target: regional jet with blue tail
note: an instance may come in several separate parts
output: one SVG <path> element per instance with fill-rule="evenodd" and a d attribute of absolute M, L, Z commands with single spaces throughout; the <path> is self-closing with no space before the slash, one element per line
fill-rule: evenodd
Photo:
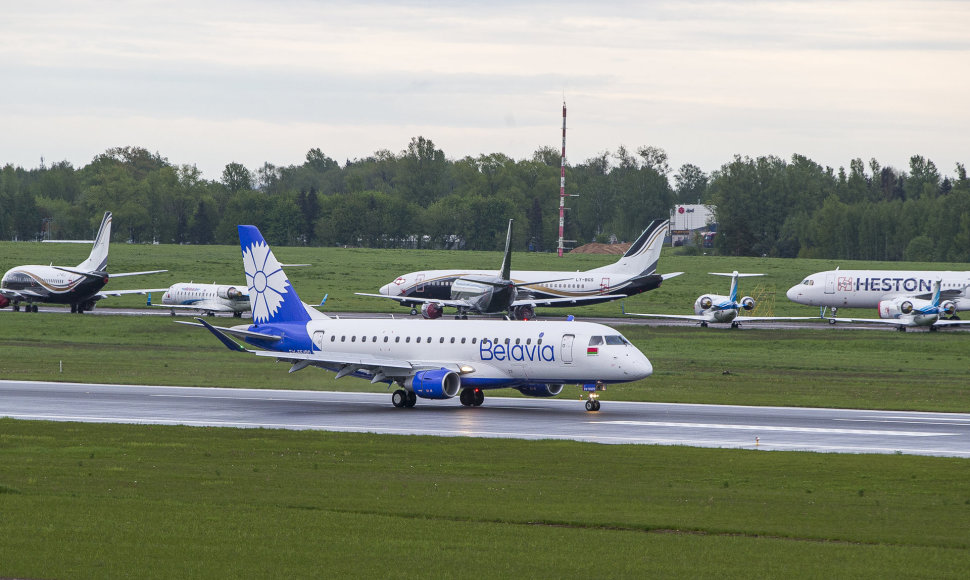
<path fill-rule="evenodd" d="M 742 322 L 751 321 L 761 321 L 806 320 L 815 317 L 776 317 L 754 316 L 741 316 L 739 312 L 753 310 L 757 304 L 753 297 L 747 296 L 739 299 L 738 280 L 743 277 L 764 276 L 759 273 L 740 273 L 736 271 L 730 273 L 723 273 L 711 272 L 712 275 L 732 278 L 729 295 L 725 296 L 714 294 L 703 294 L 696 299 L 694 305 L 694 315 L 648 314 L 624 313 L 631 316 L 662 318 L 698 321 L 702 327 L 706 327 L 711 323 L 730 323 L 732 328 L 738 328 Z"/>
<path fill-rule="evenodd" d="M 931 331 L 936 331 L 939 327 L 970 324 L 970 321 L 964 321 L 952 319 L 942 319 L 943 315 L 952 316 L 956 311 L 956 305 L 952 300 L 943 300 L 941 287 L 942 282 L 939 278 L 932 282 L 931 290 L 932 294 L 929 300 L 918 298 L 914 296 L 902 296 L 880 301 L 878 307 L 879 318 L 872 319 L 858 318 L 830 318 L 831 322 L 881 323 L 895 325 L 901 331 L 905 331 L 909 328 L 918 327 L 927 327 Z"/>
<path fill-rule="evenodd" d="M 510 317 L 520 320 L 532 318 L 536 307 L 562 307 L 595 304 L 627 297 L 658 288 L 663 281 L 681 274 L 677 272 L 659 275 L 656 271 L 663 242 L 668 230 L 669 220 L 654 220 L 616 263 L 585 271 L 533 271 L 511 270 L 509 264 L 509 243 L 500 277 L 513 287 L 514 293 L 508 292 L 511 300 L 505 299 Z M 496 280 L 496 271 L 483 270 L 453 269 L 416 271 L 401 275 L 392 282 L 381 287 L 378 294 L 367 294 L 396 300 L 402 305 L 412 307 L 412 315 L 417 314 L 419 307 L 424 318 L 440 318 L 444 306 L 456 306 L 461 317 L 463 309 L 477 311 L 481 309 L 463 307 L 459 300 L 491 295 L 492 290 L 483 286 L 482 281 Z"/>
<path fill-rule="evenodd" d="M 589 393 L 586 410 L 599 410 L 598 392 L 608 384 L 636 381 L 653 374 L 649 359 L 616 330 L 600 324 L 572 321 L 540 321 L 519 322 L 487 320 L 425 322 L 421 319 L 342 319 L 325 315 L 301 301 L 274 254 L 255 226 L 238 226 L 253 323 L 226 328 L 212 326 L 201 317 L 195 320 L 215 335 L 228 349 L 291 363 L 290 373 L 312 366 L 335 372 L 337 378 L 353 376 L 398 387 L 391 396 L 394 407 L 414 407 L 417 398 L 445 400 L 457 396 L 464 406 L 480 406 L 484 401 L 484 389 L 513 388 L 528 396 L 547 397 L 559 395 L 565 384 L 582 384 Z M 246 348 L 234 339 L 239 339 L 257 349 Z"/>

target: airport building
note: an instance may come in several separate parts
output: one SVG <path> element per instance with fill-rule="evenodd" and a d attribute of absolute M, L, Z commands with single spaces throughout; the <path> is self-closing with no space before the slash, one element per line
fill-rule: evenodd
<path fill-rule="evenodd" d="M 700 239 L 700 244 L 706 247 L 710 247 L 717 230 L 715 207 L 710 205 L 698 204 L 684 204 L 674 206 L 671 211 L 670 218 L 670 228 L 671 244 L 677 246 L 694 244 L 696 240 Z"/>

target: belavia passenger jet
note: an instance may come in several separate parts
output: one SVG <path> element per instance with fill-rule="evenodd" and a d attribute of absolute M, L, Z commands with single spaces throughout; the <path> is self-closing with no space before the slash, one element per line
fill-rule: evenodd
<path fill-rule="evenodd" d="M 32 265 L 17 266 L 7 271 L 0 281 L 0 309 L 12 304 L 13 310 L 20 310 L 20 302 L 25 302 L 25 312 L 38 312 L 37 303 L 71 304 L 71 312 L 82 313 L 93 309 L 97 301 L 105 297 L 127 294 L 144 294 L 144 290 L 101 291 L 110 278 L 167 272 L 163 270 L 123 273 L 107 273 L 107 264 L 112 217 L 111 212 L 105 212 L 88 258 L 75 267 Z"/>
<path fill-rule="evenodd" d="M 590 394 L 585 407 L 591 412 L 599 409 L 598 393 L 606 384 L 636 381 L 653 374 L 651 362 L 616 330 L 599 324 L 573 321 L 536 321 L 522 322 L 487 320 L 425 322 L 421 319 L 338 319 L 320 313 L 301 301 L 274 255 L 255 226 L 242 225 L 238 229 L 254 324 L 225 328 L 215 327 L 201 318 L 191 325 L 206 327 L 231 350 L 264 356 L 291 363 L 290 373 L 313 365 L 336 373 L 336 379 L 350 375 L 399 386 L 391 396 L 395 407 L 413 407 L 418 397 L 429 399 L 449 399 L 457 395 L 464 406 L 480 406 L 484 401 L 484 389 L 513 388 L 528 396 L 547 397 L 559 395 L 565 384 L 582 384 Z M 261 350 L 246 349 L 230 337 L 237 337 Z"/>

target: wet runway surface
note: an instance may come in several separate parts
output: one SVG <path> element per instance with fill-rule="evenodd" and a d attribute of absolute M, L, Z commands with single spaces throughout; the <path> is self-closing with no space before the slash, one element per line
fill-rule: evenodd
<path fill-rule="evenodd" d="M 618 402 L 603 398 L 601 412 L 587 413 L 575 387 L 576 398 L 530 399 L 487 396 L 483 407 L 465 408 L 455 399 L 439 401 L 420 399 L 413 409 L 393 408 L 390 393 L 363 393 L 82 384 L 0 380 L 0 416 L 30 420 L 291 429 L 392 434 L 570 440 L 608 444 L 653 444 L 732 448 L 852 453 L 894 453 L 970 457 L 970 414 Z"/>

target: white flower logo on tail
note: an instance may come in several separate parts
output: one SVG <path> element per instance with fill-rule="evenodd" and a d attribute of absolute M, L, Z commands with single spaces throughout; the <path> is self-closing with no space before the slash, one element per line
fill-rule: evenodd
<path fill-rule="evenodd" d="M 258 242 L 251 245 L 243 254 L 244 267 L 248 285 L 254 323 L 266 322 L 277 313 L 283 300 L 283 295 L 287 293 L 288 283 L 280 265 L 266 243 Z"/>

